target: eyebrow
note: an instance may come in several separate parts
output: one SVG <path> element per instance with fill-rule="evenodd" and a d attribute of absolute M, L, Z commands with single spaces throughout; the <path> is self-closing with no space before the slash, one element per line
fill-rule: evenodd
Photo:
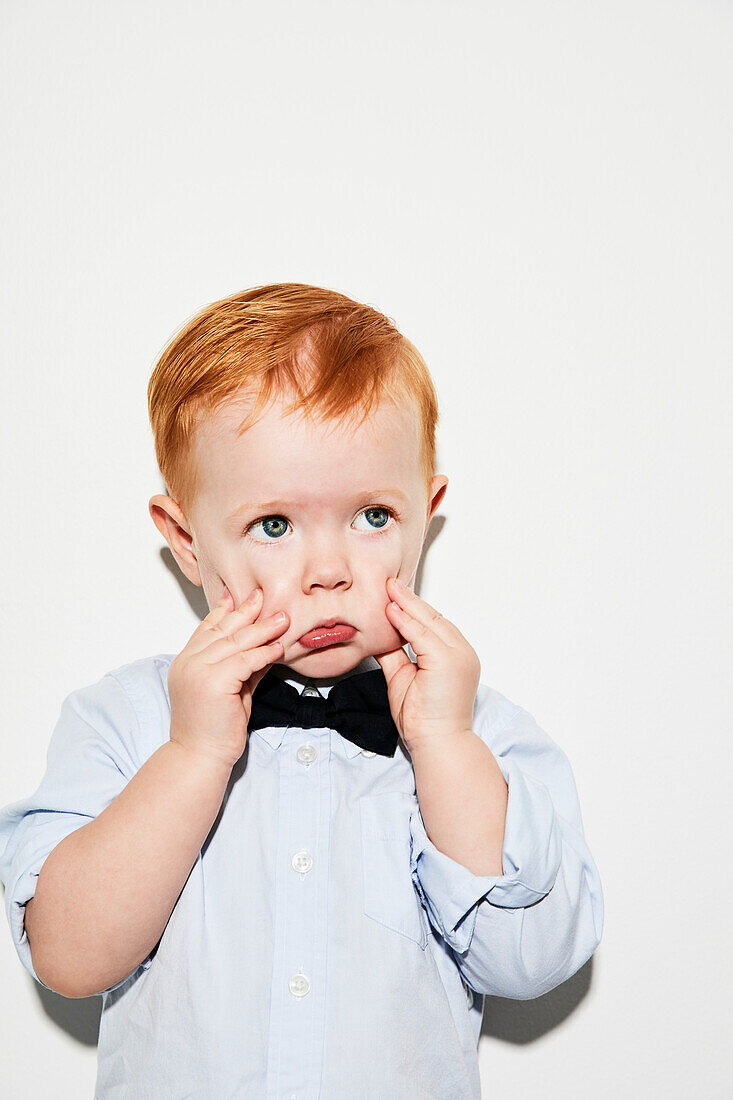
<path fill-rule="evenodd" d="M 250 512 L 262 513 L 279 509 L 288 510 L 302 503 L 300 497 L 292 500 L 283 499 L 260 502 L 249 502 L 242 505 L 229 515 L 226 522 L 230 522 Z M 368 489 L 360 493 L 354 493 L 354 499 L 362 499 L 369 497 L 391 496 L 397 498 L 405 505 L 409 504 L 409 499 L 406 494 L 397 488 L 384 488 L 380 489 Z"/>

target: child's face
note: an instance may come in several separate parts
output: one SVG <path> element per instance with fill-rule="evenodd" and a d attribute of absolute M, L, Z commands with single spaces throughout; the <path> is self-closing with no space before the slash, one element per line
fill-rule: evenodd
<path fill-rule="evenodd" d="M 335 676 L 354 668 L 365 656 L 386 652 L 405 644 L 384 613 L 388 601 L 385 580 L 394 574 L 411 587 L 429 522 L 446 491 L 447 477 L 434 476 L 428 499 L 419 460 L 419 425 L 415 412 L 382 402 L 358 428 L 330 422 L 313 426 L 299 416 L 282 416 L 282 401 L 275 404 L 239 438 L 235 430 L 247 406 L 237 402 L 226 405 L 200 428 L 195 440 L 195 457 L 202 487 L 187 518 L 168 496 L 155 496 L 150 501 L 150 512 L 188 578 L 203 587 L 211 609 L 228 589 L 237 608 L 257 585 L 263 589 L 261 619 L 282 609 L 290 616 L 287 630 L 278 637 L 285 649 L 279 663 L 313 678 Z M 357 628 L 351 640 L 309 650 L 298 638 L 332 616 Z"/>

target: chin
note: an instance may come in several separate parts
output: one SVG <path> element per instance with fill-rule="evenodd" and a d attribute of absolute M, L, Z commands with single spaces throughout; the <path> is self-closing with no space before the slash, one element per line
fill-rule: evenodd
<path fill-rule="evenodd" d="M 366 654 L 349 643 L 338 643 L 319 649 L 304 651 L 299 657 L 286 661 L 278 662 L 297 671 L 308 675 L 325 677 L 340 674 L 351 670 L 363 660 Z"/>

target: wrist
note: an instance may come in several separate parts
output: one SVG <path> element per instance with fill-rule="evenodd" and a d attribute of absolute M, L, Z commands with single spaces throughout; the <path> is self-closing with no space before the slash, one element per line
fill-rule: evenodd
<path fill-rule="evenodd" d="M 202 749 L 177 739 L 174 733 L 171 733 L 168 744 L 173 746 L 173 751 L 178 758 L 195 767 L 198 772 L 206 771 L 219 776 L 227 780 L 236 762 L 227 757 L 224 753 L 220 753 L 210 749 Z"/>
<path fill-rule="evenodd" d="M 455 748 L 478 736 L 469 728 L 464 729 L 453 729 L 449 731 L 440 733 L 435 732 L 416 738 L 408 744 L 408 748 L 413 761 L 416 756 L 427 756 L 436 755 L 444 756 Z"/>

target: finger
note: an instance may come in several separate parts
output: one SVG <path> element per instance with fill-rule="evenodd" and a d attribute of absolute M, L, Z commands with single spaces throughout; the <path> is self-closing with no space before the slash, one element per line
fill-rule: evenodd
<path fill-rule="evenodd" d="M 282 656 L 282 643 L 274 642 L 243 651 L 239 650 L 216 664 L 215 668 L 216 682 L 225 692 L 244 696 L 255 688 L 251 680 L 255 674 L 261 673 L 256 682 L 264 675 L 269 667 Z"/>
<path fill-rule="evenodd" d="M 208 613 L 199 625 L 201 626 L 213 622 L 218 621 L 231 611 L 233 602 L 231 594 L 227 591 L 214 606 L 210 609 Z"/>
<path fill-rule="evenodd" d="M 410 588 L 396 584 L 391 577 L 388 583 L 388 591 L 391 601 L 397 604 L 397 609 L 410 618 L 433 632 L 447 644 L 455 643 L 460 633 L 457 627 L 434 608 L 415 594 Z M 407 641 L 412 641 L 406 634 Z"/>
<path fill-rule="evenodd" d="M 447 644 L 445 639 L 434 630 L 409 614 L 393 602 L 387 605 L 386 612 L 387 616 L 394 627 L 406 641 L 410 644 L 422 667 L 430 667 L 430 659 L 434 658 L 434 664 L 438 662 L 437 648 Z"/>
<path fill-rule="evenodd" d="M 394 650 L 380 654 L 375 655 L 384 673 L 388 686 L 394 676 L 403 666 L 413 664 L 410 658 L 403 648 L 399 648 Z"/>
<path fill-rule="evenodd" d="M 208 629 L 211 632 L 231 635 L 235 634 L 243 628 L 259 621 L 258 617 L 261 612 L 263 596 L 260 588 L 254 590 L 238 608 L 231 610 L 222 619 L 216 619 Z M 289 618 L 285 612 L 279 611 L 269 615 L 265 621 L 275 618 L 277 614 L 281 614 L 285 617 L 281 621 L 289 624 Z"/>
<path fill-rule="evenodd" d="M 231 593 L 227 592 L 209 612 L 199 625 L 206 626 L 219 622 L 228 615 L 240 612 L 254 611 L 260 605 L 262 597 L 262 589 L 256 586 L 248 594 L 246 599 L 236 608 Z"/>
<path fill-rule="evenodd" d="M 260 610 L 262 599 L 262 591 L 258 588 L 252 591 L 244 602 L 236 609 L 232 609 L 232 600 L 229 594 L 220 601 L 198 625 L 187 645 L 190 653 L 196 653 L 207 647 L 210 642 L 212 632 L 219 636 L 222 632 L 230 634 L 242 625 L 246 625 L 255 621 Z M 236 617 L 230 622 L 231 616 Z"/>
<path fill-rule="evenodd" d="M 213 625 L 219 622 L 231 612 L 231 597 L 228 592 L 220 599 L 218 603 L 211 608 L 206 616 L 198 623 L 196 628 L 193 632 L 189 641 L 189 647 L 192 640 L 204 636 L 209 628 Z"/>
<path fill-rule="evenodd" d="M 230 619 L 225 620 L 215 628 L 216 636 L 211 632 L 212 639 L 201 651 L 202 659 L 208 664 L 216 663 L 239 651 L 243 652 L 256 647 L 274 639 L 276 635 L 284 633 L 288 626 L 288 619 L 280 621 L 273 615 L 265 619 L 236 628 L 230 633 L 225 633 L 226 626 Z"/>
<path fill-rule="evenodd" d="M 245 695 L 248 688 L 250 692 L 254 692 L 261 679 L 262 679 L 277 660 L 279 655 L 276 652 L 274 658 L 268 659 L 268 662 L 260 669 L 253 672 L 246 683 L 243 683 L 242 690 L 242 694 Z"/>

